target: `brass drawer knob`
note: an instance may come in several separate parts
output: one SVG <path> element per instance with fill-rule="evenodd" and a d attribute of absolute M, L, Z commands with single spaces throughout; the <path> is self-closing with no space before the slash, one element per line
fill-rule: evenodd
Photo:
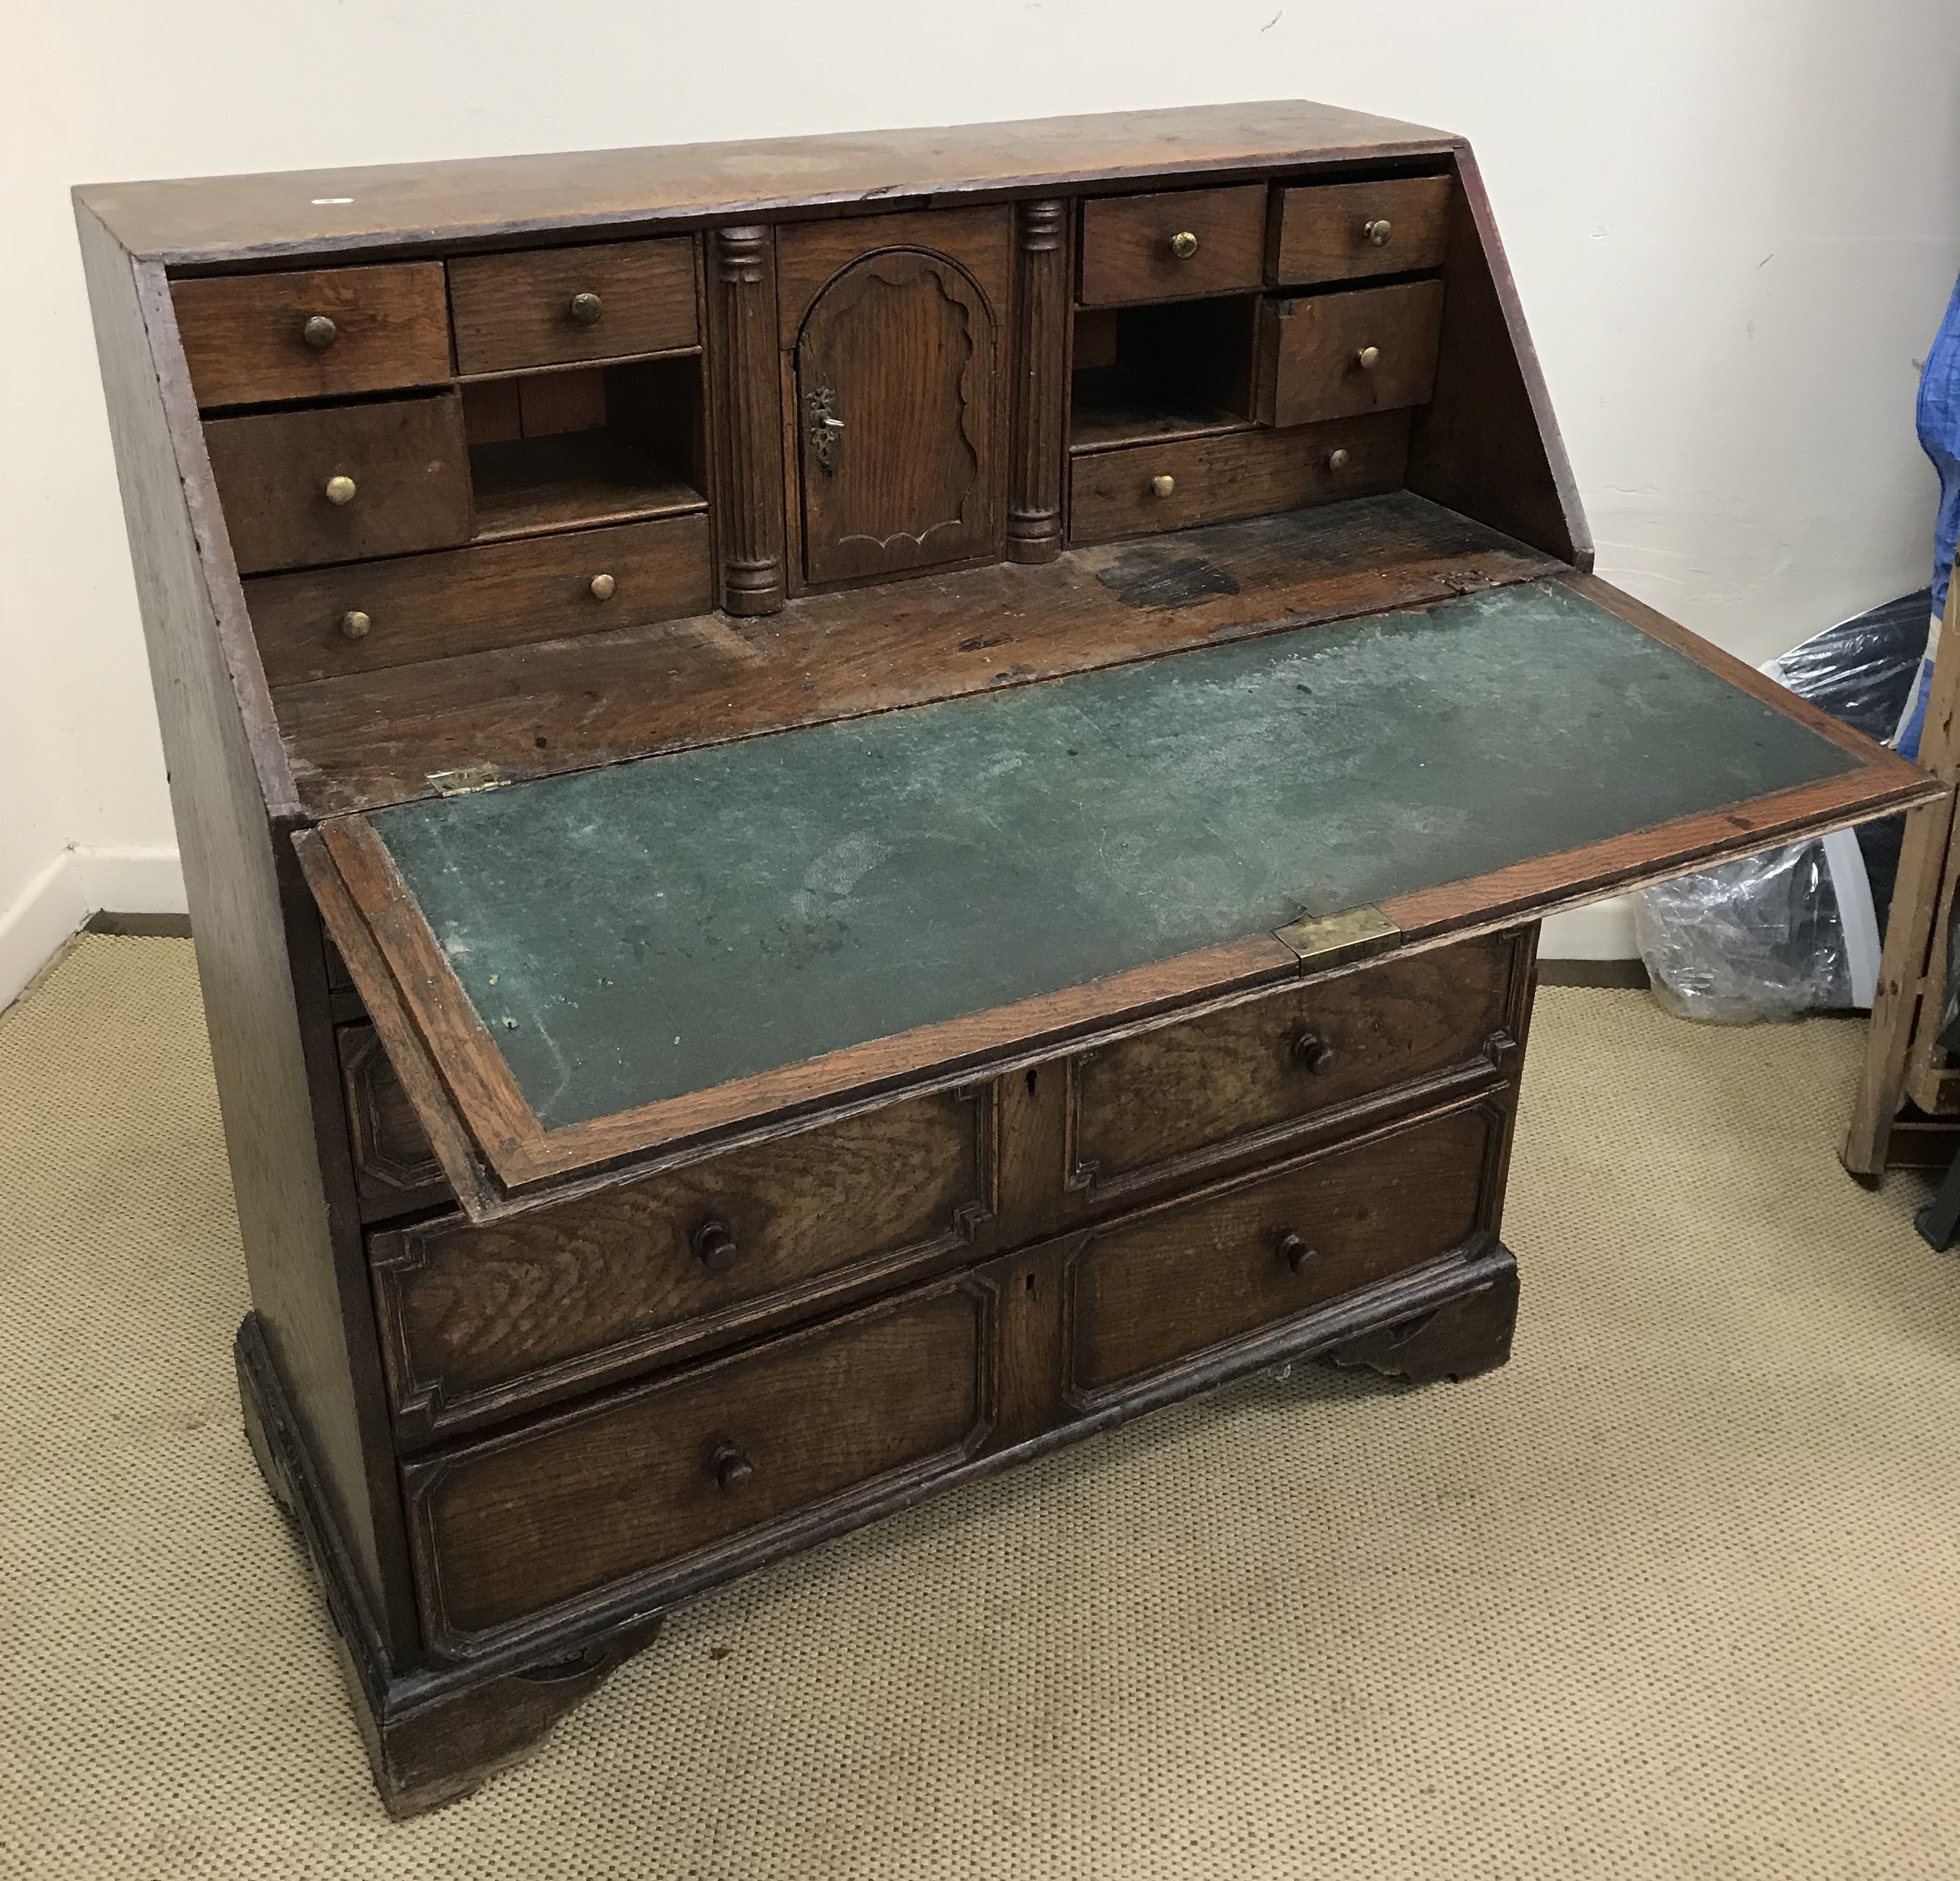
<path fill-rule="evenodd" d="M 738 1252 L 737 1240 L 730 1226 L 718 1217 L 711 1217 L 699 1224 L 691 1236 L 692 1249 L 708 1272 L 718 1274 L 726 1272 L 733 1265 Z"/>
<path fill-rule="evenodd" d="M 1384 218 L 1369 221 L 1364 225 L 1363 232 L 1367 241 L 1377 248 L 1387 246 L 1392 237 L 1392 224 Z"/>
<path fill-rule="evenodd" d="M 589 591 L 595 600 L 603 602 L 610 600 L 616 591 L 616 578 L 610 573 L 600 573 L 592 577 L 589 584 Z"/>
<path fill-rule="evenodd" d="M 371 619 L 365 611 L 349 610 L 342 616 L 339 623 L 339 630 L 343 637 L 351 641 L 364 638 L 371 630 Z"/>
<path fill-rule="evenodd" d="M 1176 233 L 1170 238 L 1169 247 L 1172 255 L 1179 259 L 1188 259 L 1198 251 L 1199 238 L 1195 232 L 1185 231 Z"/>
<path fill-rule="evenodd" d="M 1302 1030 L 1293 1036 L 1290 1049 L 1292 1061 L 1315 1076 L 1324 1076 L 1333 1071 L 1338 1061 L 1338 1051 L 1330 1042 L 1311 1029 Z"/>
<path fill-rule="evenodd" d="M 588 326 L 597 323 L 602 317 L 603 307 L 599 296 L 588 291 L 583 291 L 571 295 L 568 304 L 569 317 L 576 323 Z"/>
<path fill-rule="evenodd" d="M 1175 479 L 1169 474 L 1159 474 L 1151 478 L 1150 487 L 1153 494 L 1161 499 L 1173 495 L 1176 488 Z"/>
<path fill-rule="evenodd" d="M 1297 1233 L 1288 1232 L 1281 1236 L 1277 1245 L 1278 1256 L 1296 1275 L 1303 1273 L 1319 1260 L 1319 1251 L 1309 1246 Z"/>
<path fill-rule="evenodd" d="M 748 1482 L 754 1473 L 752 1464 L 732 1443 L 724 1443 L 718 1447 L 711 1459 L 710 1469 L 719 1488 L 725 1492 L 735 1492 Z"/>
<path fill-rule="evenodd" d="M 1373 345 L 1360 349 L 1356 356 L 1356 363 L 1363 371 L 1372 371 L 1378 366 L 1380 358 L 1379 349 Z"/>
<path fill-rule="evenodd" d="M 353 479 L 343 474 L 337 474 L 328 479 L 324 486 L 324 494 L 328 501 L 337 507 L 345 505 L 354 499 L 357 493 L 357 486 Z"/>
<path fill-rule="evenodd" d="M 1338 472 L 1345 469 L 1351 462 L 1351 454 L 1345 447 L 1337 447 L 1328 454 L 1326 461 L 1328 468 L 1332 471 Z"/>
<path fill-rule="evenodd" d="M 315 314 L 306 319 L 302 330 L 302 336 L 307 345 L 317 351 L 323 352 L 334 345 L 338 336 L 337 325 L 330 317 Z"/>

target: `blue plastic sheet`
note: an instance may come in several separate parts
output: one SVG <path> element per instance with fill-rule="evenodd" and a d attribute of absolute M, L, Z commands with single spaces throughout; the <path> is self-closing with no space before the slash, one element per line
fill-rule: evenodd
<path fill-rule="evenodd" d="M 1936 614 L 1943 609 L 1960 527 L 1960 282 L 1957 283 L 1925 363 L 1916 408 L 1918 439 L 1940 477 L 1941 495 L 1936 530 L 1933 606 Z"/>

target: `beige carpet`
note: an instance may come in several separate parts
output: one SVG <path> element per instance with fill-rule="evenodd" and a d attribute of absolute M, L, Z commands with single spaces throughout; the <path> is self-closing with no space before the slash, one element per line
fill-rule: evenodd
<path fill-rule="evenodd" d="M 1526 1277 L 1516 1360 L 1499 1375 L 1414 1394 L 1308 1369 L 1243 1385 L 824 1548 L 694 1605 L 524 1765 L 458 1806 L 396 1827 L 375 1803 L 312 1589 L 241 1437 L 228 1353 L 245 1299 L 188 944 L 88 938 L 0 1026 L 0 1867 L 11 1876 L 987 1877 L 1952 1876 L 1960 1850 L 1960 1258 L 1933 1256 L 1910 1230 L 1920 1181 L 1863 1192 L 1834 1164 L 1858 1033 L 1845 1021 L 1711 1033 L 1670 1021 L 1637 994 L 1549 991 L 1542 997 L 1507 1230 Z"/>

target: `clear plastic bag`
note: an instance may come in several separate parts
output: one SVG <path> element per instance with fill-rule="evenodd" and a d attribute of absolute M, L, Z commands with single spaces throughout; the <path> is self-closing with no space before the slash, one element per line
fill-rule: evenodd
<path fill-rule="evenodd" d="M 1658 1001 L 1678 1017 L 1724 1024 L 1793 1018 L 1805 1011 L 1869 1006 L 1876 982 L 1879 945 L 1897 865 L 1900 819 L 1765 853 L 1637 892 L 1632 896 L 1637 942 Z M 1765 665 L 1766 673 L 1843 721 L 1888 743 L 1918 725 L 1909 707 L 1922 680 L 1931 600 L 1922 590 L 1829 629 Z"/>
<path fill-rule="evenodd" d="M 1852 1005 L 1852 978 L 1838 902 L 1822 841 L 1810 841 L 1746 858 L 1643 890 L 1633 897 L 1636 937 L 1657 1000 L 1678 1017 L 1720 1024 L 1791 1019 L 1809 1010 Z"/>

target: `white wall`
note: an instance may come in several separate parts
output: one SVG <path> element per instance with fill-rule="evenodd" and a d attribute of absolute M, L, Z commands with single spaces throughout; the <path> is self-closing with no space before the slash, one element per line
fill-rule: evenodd
<path fill-rule="evenodd" d="M 1960 263 L 1960 8 L 1948 0 L 1626 0 L 1611 7 L 1573 0 L 985 0 L 937 9 L 913 0 L 732 0 L 679 7 L 622 0 L 355 0 L 284 7 L 255 0 L 93 0 L 88 6 L 13 8 L 0 48 L 0 1003 L 88 907 L 181 907 L 165 785 L 66 190 L 79 181 L 727 138 L 1284 96 L 1316 97 L 1466 132 L 1478 148 L 1596 533 L 1601 572 L 1752 660 L 1927 578 L 1933 482 L 1912 438 L 1915 374 Z"/>

